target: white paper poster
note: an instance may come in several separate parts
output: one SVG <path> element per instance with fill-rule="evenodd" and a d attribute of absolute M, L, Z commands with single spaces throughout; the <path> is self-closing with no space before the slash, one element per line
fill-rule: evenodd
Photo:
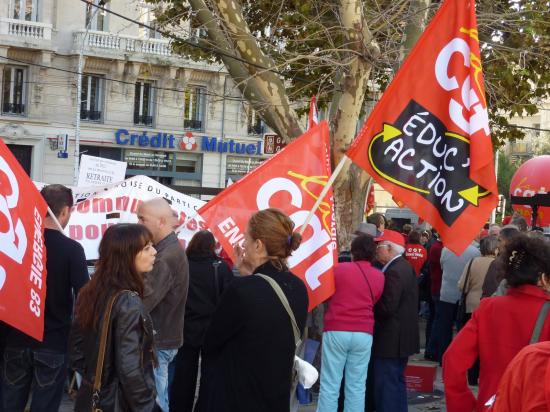
<path fill-rule="evenodd" d="M 118 161 L 104 158 L 85 155 L 83 154 L 80 161 L 80 168 L 78 182 L 78 187 L 102 186 L 117 183 L 124 180 L 127 166 L 127 162 Z"/>
<path fill-rule="evenodd" d="M 169 188 L 146 176 L 135 176 L 117 184 L 100 187 L 78 188 L 71 187 L 75 201 L 70 220 L 64 231 L 67 235 L 80 243 L 83 247 L 88 260 L 94 260 L 98 258 L 98 247 L 103 234 L 108 227 L 117 223 L 137 223 L 136 211 L 140 203 L 154 198 L 161 197 L 169 201 L 171 208 L 177 213 L 179 225 L 185 224 L 177 236 L 184 247 L 196 232 L 206 228 L 202 219 L 196 212 L 206 202 L 181 193 Z M 35 182 L 39 189 L 46 184 Z"/>

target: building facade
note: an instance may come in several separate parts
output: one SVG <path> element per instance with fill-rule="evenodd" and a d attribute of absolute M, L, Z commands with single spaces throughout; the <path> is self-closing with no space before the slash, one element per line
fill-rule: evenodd
<path fill-rule="evenodd" d="M 213 194 L 206 189 L 225 187 L 228 178 L 236 180 L 269 156 L 270 146 L 265 146 L 263 124 L 243 100 L 223 66 L 192 61 L 173 54 L 168 40 L 162 38 L 155 32 L 102 11 L 77 0 L 2 0 L 0 4 L 0 137 L 10 148 L 33 180 L 51 183 L 73 184 L 75 172 L 75 150 L 78 62 L 81 51 L 84 58 L 80 112 L 80 153 L 128 162 L 127 176 L 142 174 L 194 194 Z M 153 24 L 153 14 L 146 4 L 133 0 L 113 0 L 107 5 L 111 10 L 144 23 Z M 66 144 L 67 154 L 62 154 Z"/>

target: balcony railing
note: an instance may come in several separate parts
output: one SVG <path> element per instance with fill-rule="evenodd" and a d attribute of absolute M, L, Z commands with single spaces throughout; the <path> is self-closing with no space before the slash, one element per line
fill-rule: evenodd
<path fill-rule="evenodd" d="M 186 119 L 184 121 L 184 128 L 190 130 L 202 130 L 202 120 Z"/>
<path fill-rule="evenodd" d="M 29 39 L 44 40 L 51 40 L 52 25 L 45 23 L 5 18 L 0 16 L 0 35 L 6 35 L 27 40 Z"/>
<path fill-rule="evenodd" d="M 24 104 L 12 103 L 4 103 L 2 106 L 2 112 L 5 114 L 20 115 L 24 115 L 25 113 L 25 106 Z"/>
<path fill-rule="evenodd" d="M 134 123 L 135 125 L 139 125 L 152 126 L 153 122 L 153 117 L 151 116 L 149 116 L 134 114 Z"/>
<path fill-rule="evenodd" d="M 82 109 L 80 115 L 81 120 L 96 121 L 100 121 L 101 119 L 102 111 L 86 110 Z"/>
<path fill-rule="evenodd" d="M 138 53 L 150 55 L 165 56 L 172 56 L 170 41 L 163 39 L 140 39 L 136 37 L 121 35 L 98 31 L 89 31 L 85 44 L 85 49 L 91 50 L 94 49 L 100 49 L 108 51 L 115 51 L 125 53 Z M 80 49 L 85 35 L 85 31 L 79 31 L 74 34 L 75 47 Z"/>

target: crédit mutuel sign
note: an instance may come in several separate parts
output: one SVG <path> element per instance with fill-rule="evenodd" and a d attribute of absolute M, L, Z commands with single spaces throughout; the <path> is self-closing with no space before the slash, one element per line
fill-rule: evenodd
<path fill-rule="evenodd" d="M 141 133 L 131 133 L 125 129 L 120 129 L 115 132 L 116 145 L 130 146 L 157 149 L 171 149 L 187 151 L 194 151 L 198 149 L 205 152 L 213 152 L 239 154 L 246 155 L 262 155 L 262 142 L 248 143 L 238 142 L 232 139 L 222 140 L 216 137 L 200 136 L 194 136 L 190 131 L 181 137 L 175 137 L 173 134 L 160 132 L 149 135 L 146 130 Z M 200 147 L 198 142 L 200 138 Z"/>

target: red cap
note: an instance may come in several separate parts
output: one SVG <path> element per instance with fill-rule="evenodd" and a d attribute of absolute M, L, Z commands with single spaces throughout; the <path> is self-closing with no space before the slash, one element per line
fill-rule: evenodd
<path fill-rule="evenodd" d="M 390 230 L 385 230 L 379 237 L 375 238 L 375 242 L 388 241 L 394 243 L 403 247 L 405 247 L 405 242 L 402 234 L 396 231 Z"/>

